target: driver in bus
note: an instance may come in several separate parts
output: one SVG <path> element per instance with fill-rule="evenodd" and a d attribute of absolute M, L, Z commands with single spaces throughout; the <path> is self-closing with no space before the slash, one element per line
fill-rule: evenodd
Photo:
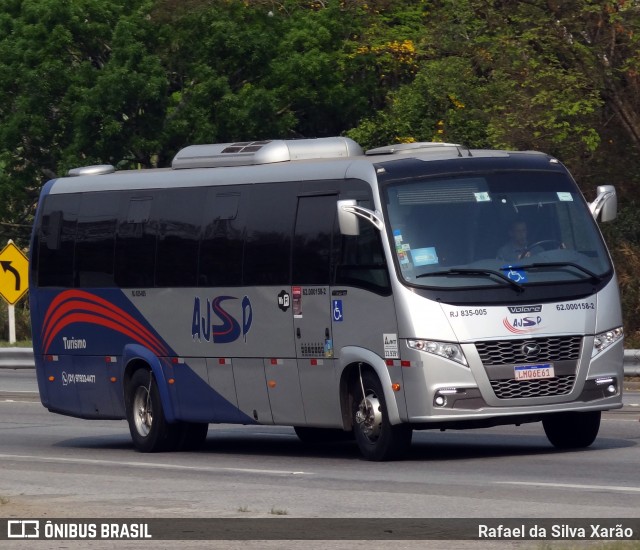
<path fill-rule="evenodd" d="M 527 226 L 525 221 L 518 219 L 511 223 L 508 232 L 509 241 L 500 248 L 497 253 L 497 259 L 507 261 L 512 261 L 530 257 L 531 255 L 541 251 L 540 247 L 529 248 L 528 244 L 527 231 Z"/>

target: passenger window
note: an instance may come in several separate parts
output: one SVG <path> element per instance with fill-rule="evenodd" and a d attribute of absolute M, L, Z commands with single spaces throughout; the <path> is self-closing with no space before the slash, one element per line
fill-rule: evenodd
<path fill-rule="evenodd" d="M 141 287 L 154 287 L 157 224 L 151 216 L 153 203 L 153 197 L 146 194 L 142 196 L 127 196 L 123 202 L 123 209 L 118 226 L 116 241 L 115 264 L 116 285 L 124 288 Z"/>
<path fill-rule="evenodd" d="M 291 236 L 295 217 L 297 193 L 297 185 L 291 182 L 281 184 L 255 185 L 250 188 L 250 202 L 248 210 L 247 233 L 244 251 L 244 260 L 243 281 L 244 285 L 283 285 L 290 284 L 290 258 Z"/>
<path fill-rule="evenodd" d="M 231 188 L 225 188 L 223 192 L 219 188 L 209 190 L 204 217 L 204 233 L 200 249 L 199 286 L 238 286 L 242 284 L 242 267 L 244 239 L 244 217 L 239 214 L 241 196 L 239 191 Z"/>
<path fill-rule="evenodd" d="M 32 265 L 32 269 L 37 269 L 37 278 L 38 286 L 45 287 L 73 287 L 74 254 L 77 218 L 80 201 L 80 194 L 64 195 L 50 195 L 45 198 L 40 228 L 37 237 L 38 241 L 37 246 L 38 255 L 36 267 Z"/>
<path fill-rule="evenodd" d="M 80 206 L 80 213 L 78 217 L 75 250 L 75 287 L 113 287 L 115 283 L 114 278 L 114 255 L 115 235 L 119 205 L 119 194 L 106 192 L 104 193 L 91 193 L 83 194 Z"/>
<path fill-rule="evenodd" d="M 302 197 L 298 198 L 298 204 L 293 246 L 293 284 L 315 284 L 330 285 L 331 254 L 333 235 L 336 213 L 337 195 Z"/>
<path fill-rule="evenodd" d="M 159 231 L 158 238 L 155 283 L 156 287 L 193 287 L 197 285 L 199 242 L 200 236 L 202 215 L 206 193 L 206 188 L 164 190 L 159 198 Z"/>

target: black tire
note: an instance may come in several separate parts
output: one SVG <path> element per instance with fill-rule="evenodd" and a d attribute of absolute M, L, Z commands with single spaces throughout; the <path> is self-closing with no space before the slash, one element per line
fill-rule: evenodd
<path fill-rule="evenodd" d="M 372 461 L 382 461 L 396 459 L 403 457 L 411 446 L 412 430 L 408 424 L 390 425 L 385 400 L 381 384 L 377 376 L 370 371 L 362 371 L 362 386 L 359 376 L 354 377 L 351 387 L 353 433 L 363 458 Z M 363 399 L 362 387 L 363 386 L 366 399 Z"/>
<path fill-rule="evenodd" d="M 206 439 L 208 432 L 209 424 L 203 423 L 185 422 L 181 424 L 181 431 L 179 444 L 178 446 L 181 451 L 194 451 L 202 448 Z"/>
<path fill-rule="evenodd" d="M 558 449 L 572 449 L 585 448 L 591 445 L 595 440 L 599 430 L 601 415 L 601 411 L 590 411 L 588 412 L 574 412 L 558 413 L 544 417 L 542 422 L 545 433 L 549 441 Z"/>
<path fill-rule="evenodd" d="M 303 443 L 310 445 L 323 444 L 353 440 L 353 433 L 338 429 L 294 426 L 294 429 L 297 436 Z"/>
<path fill-rule="evenodd" d="M 155 378 L 150 370 L 139 369 L 133 375 L 129 385 L 126 402 L 127 406 L 126 411 L 131 436 L 136 450 L 140 452 L 155 452 L 175 450 L 180 442 L 182 425 L 178 424 L 169 424 L 164 415 L 158 388 Z"/>

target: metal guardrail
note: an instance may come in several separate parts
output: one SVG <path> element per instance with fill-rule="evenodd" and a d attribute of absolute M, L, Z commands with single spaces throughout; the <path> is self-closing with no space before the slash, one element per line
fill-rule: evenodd
<path fill-rule="evenodd" d="M 625 376 L 640 376 L 640 350 L 630 350 L 624 349 L 624 372 Z"/>
<path fill-rule="evenodd" d="M 35 368 L 35 366 L 32 348 L 6 347 L 8 348 L 0 348 L 0 368 L 19 369 Z"/>
<path fill-rule="evenodd" d="M 33 354 L 32 348 L 24 348 L 11 347 L 7 348 L 0 348 L 0 368 L 18 369 L 35 368 Z M 640 376 L 640 350 L 624 350 L 624 372 L 625 376 Z"/>

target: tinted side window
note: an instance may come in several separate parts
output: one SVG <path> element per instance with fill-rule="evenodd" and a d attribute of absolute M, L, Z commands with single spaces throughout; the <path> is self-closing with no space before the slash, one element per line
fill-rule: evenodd
<path fill-rule="evenodd" d="M 159 229 L 158 238 L 155 283 L 157 287 L 175 287 L 196 286 L 198 269 L 198 254 L 202 215 L 206 192 L 206 188 L 187 188 L 162 191 L 159 200 Z"/>
<path fill-rule="evenodd" d="M 122 287 L 152 287 L 154 283 L 157 223 L 152 216 L 154 201 L 153 195 L 147 192 L 138 194 L 125 194 L 121 202 L 121 206 L 116 239 L 115 268 L 116 285 Z"/>
<path fill-rule="evenodd" d="M 73 277 L 74 251 L 77 217 L 80 201 L 80 194 L 70 195 L 50 195 L 46 197 L 42 210 L 41 224 L 38 233 L 38 271 L 37 280 L 39 286 L 48 287 L 73 287 Z"/>
<path fill-rule="evenodd" d="M 241 206 L 241 193 L 239 188 L 226 187 L 209 189 L 204 216 L 204 233 L 200 251 L 199 286 L 238 286 L 242 284 L 242 268 L 244 237 L 244 228 L 246 217 L 245 207 Z"/>
<path fill-rule="evenodd" d="M 108 192 L 103 193 L 86 193 L 82 195 L 77 225 L 75 257 L 75 287 L 109 287 L 114 286 L 114 250 L 117 219 L 119 208 L 119 194 Z"/>
<path fill-rule="evenodd" d="M 244 285 L 277 285 L 290 284 L 290 248 L 296 208 L 297 192 L 297 184 L 289 182 L 281 184 L 257 185 L 249 187 L 250 201 L 248 211 L 247 234 L 245 243 L 243 281 Z"/>
<path fill-rule="evenodd" d="M 332 240 L 336 211 L 337 195 L 327 195 L 323 196 L 299 197 L 294 235 L 293 250 L 293 272 L 292 283 L 297 284 L 330 284 L 330 277 Z"/>
<path fill-rule="evenodd" d="M 341 236 L 340 245 L 336 247 L 337 264 L 335 284 L 360 287 L 384 295 L 391 295 L 390 279 L 382 245 L 380 232 L 368 222 L 359 218 L 359 236 Z M 368 201 L 359 201 L 360 205 L 370 208 Z"/>

